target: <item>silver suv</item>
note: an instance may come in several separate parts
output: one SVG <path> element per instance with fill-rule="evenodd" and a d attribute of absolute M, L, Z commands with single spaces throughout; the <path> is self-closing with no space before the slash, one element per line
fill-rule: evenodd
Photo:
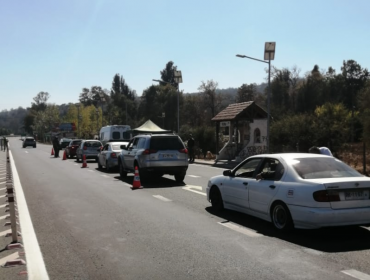
<path fill-rule="evenodd" d="M 129 172 L 133 173 L 136 165 L 138 167 L 141 180 L 148 179 L 150 175 L 156 177 L 160 177 L 165 174 L 174 175 L 177 182 L 183 182 L 188 168 L 188 152 L 182 140 L 178 135 L 168 134 L 152 134 L 147 135 L 138 135 L 131 140 L 126 147 L 122 146 L 122 151 L 118 159 L 118 162 L 121 178 L 125 178 Z"/>
<path fill-rule="evenodd" d="M 98 158 L 98 155 L 101 150 L 102 146 L 102 144 L 100 141 L 96 140 L 83 140 L 78 148 L 77 147 L 76 156 L 77 162 L 82 161 L 85 154 L 86 159 L 95 159 L 97 162 Z"/>

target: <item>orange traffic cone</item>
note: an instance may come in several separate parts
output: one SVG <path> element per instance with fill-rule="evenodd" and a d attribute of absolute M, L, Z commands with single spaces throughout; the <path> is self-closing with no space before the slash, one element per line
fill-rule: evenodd
<path fill-rule="evenodd" d="M 64 150 L 64 152 L 62 160 L 66 160 L 67 158 L 66 150 Z"/>
<path fill-rule="evenodd" d="M 137 166 L 135 166 L 134 180 L 133 182 L 132 189 L 140 189 L 142 188 L 140 180 L 139 171 Z"/>
<path fill-rule="evenodd" d="M 52 146 L 51 154 L 53 157 L 54 153 L 55 155 L 54 150 Z"/>
<path fill-rule="evenodd" d="M 83 157 L 83 161 L 82 168 L 86 168 L 87 166 L 86 156 L 84 154 Z"/>

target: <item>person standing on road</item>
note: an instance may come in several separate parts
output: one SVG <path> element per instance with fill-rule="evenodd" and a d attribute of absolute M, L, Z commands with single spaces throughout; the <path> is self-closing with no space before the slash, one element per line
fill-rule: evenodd
<path fill-rule="evenodd" d="M 309 153 L 313 153 L 326 155 L 329 156 L 333 156 L 329 148 L 325 147 L 318 147 L 314 146 L 309 149 Z"/>
<path fill-rule="evenodd" d="M 4 135 L 3 142 L 3 149 L 4 147 L 3 151 L 6 152 L 4 151 L 8 150 L 8 140 Z"/>
<path fill-rule="evenodd" d="M 54 156 L 55 157 L 59 157 L 59 150 L 60 148 L 58 138 L 56 135 L 53 140 Z"/>
<path fill-rule="evenodd" d="M 189 161 L 190 163 L 194 162 L 195 158 L 194 151 L 195 141 L 193 137 L 192 138 L 192 134 L 189 135 L 190 137 L 187 143 L 189 154 Z"/>

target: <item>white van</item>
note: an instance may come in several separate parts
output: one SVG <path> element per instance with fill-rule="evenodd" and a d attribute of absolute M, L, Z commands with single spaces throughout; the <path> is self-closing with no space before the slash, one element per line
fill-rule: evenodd
<path fill-rule="evenodd" d="M 112 125 L 110 126 L 106 126 L 102 127 L 99 134 L 100 136 L 100 140 L 104 146 L 107 142 L 120 141 L 129 141 L 132 137 L 131 127 L 128 125 Z"/>

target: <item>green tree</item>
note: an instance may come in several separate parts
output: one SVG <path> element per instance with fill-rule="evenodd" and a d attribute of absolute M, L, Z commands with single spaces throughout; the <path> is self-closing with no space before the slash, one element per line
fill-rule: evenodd
<path fill-rule="evenodd" d="M 169 61 L 166 65 L 166 67 L 161 71 L 160 72 L 161 76 L 161 80 L 165 82 L 166 83 L 159 83 L 163 86 L 167 83 L 171 84 L 176 88 L 178 88 L 178 84 L 175 82 L 175 78 L 174 73 L 177 69 L 177 68 L 172 61 Z"/>
<path fill-rule="evenodd" d="M 242 86 L 238 88 L 236 100 L 237 103 L 240 103 L 250 101 L 254 101 L 257 91 L 256 84 L 252 84 L 248 85 L 249 84 L 243 84 Z"/>
<path fill-rule="evenodd" d="M 223 99 L 222 95 L 216 92 L 217 86 L 218 88 L 218 83 L 212 80 L 208 80 L 207 82 L 202 81 L 201 84 L 198 89 L 200 92 L 203 100 L 202 101 L 204 108 L 206 108 L 210 110 L 211 116 L 212 118 L 219 112 L 222 107 L 222 103 Z"/>
<path fill-rule="evenodd" d="M 47 106 L 47 102 L 50 97 L 50 95 L 48 92 L 44 92 L 42 91 L 38 93 L 33 99 L 34 101 L 36 101 L 31 103 L 32 107 L 33 110 L 38 111 L 43 111 L 45 110 Z"/>

